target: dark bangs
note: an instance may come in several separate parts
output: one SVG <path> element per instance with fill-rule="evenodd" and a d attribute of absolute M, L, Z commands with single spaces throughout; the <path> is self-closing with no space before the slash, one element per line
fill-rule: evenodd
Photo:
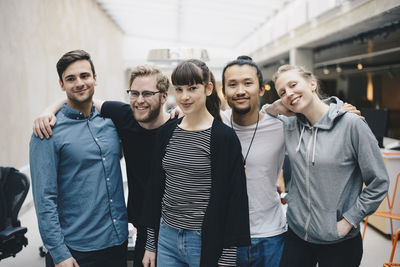
<path fill-rule="evenodd" d="M 187 85 L 202 84 L 204 83 L 203 79 L 202 70 L 197 66 L 193 63 L 188 61 L 184 61 L 179 64 L 174 70 L 171 76 L 171 80 L 173 85 Z"/>

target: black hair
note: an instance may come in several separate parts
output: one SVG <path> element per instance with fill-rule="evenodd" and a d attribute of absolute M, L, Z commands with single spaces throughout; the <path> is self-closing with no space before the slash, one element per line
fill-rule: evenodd
<path fill-rule="evenodd" d="M 61 57 L 57 63 L 56 66 L 60 81 L 64 82 L 62 81 L 62 75 L 66 68 L 71 64 L 77 61 L 81 60 L 85 60 L 89 61 L 93 75 L 95 75 L 95 70 L 94 65 L 91 59 L 90 54 L 83 50 L 75 50 L 68 52 Z"/>
<path fill-rule="evenodd" d="M 222 89 L 224 93 L 225 91 L 225 73 L 228 68 L 234 65 L 240 65 L 238 66 L 247 65 L 254 67 L 256 69 L 257 73 L 258 80 L 259 84 L 259 89 L 261 89 L 263 85 L 263 76 L 260 67 L 253 61 L 251 57 L 244 55 L 237 57 L 237 59 L 229 62 L 227 64 L 224 68 L 222 74 Z"/>
<path fill-rule="evenodd" d="M 213 117 L 221 121 L 220 112 L 220 107 L 221 101 L 217 93 L 216 88 L 216 84 L 214 76 L 207 66 L 203 61 L 195 59 L 191 59 L 181 62 L 174 70 L 171 76 L 171 80 L 173 85 L 187 85 L 202 84 L 206 87 L 210 81 L 213 85 L 213 89 L 211 95 L 207 96 L 206 101 L 206 107 L 207 109 Z"/>

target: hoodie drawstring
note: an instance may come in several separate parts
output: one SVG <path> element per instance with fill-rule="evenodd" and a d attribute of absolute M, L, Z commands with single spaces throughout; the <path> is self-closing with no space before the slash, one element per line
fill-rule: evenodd
<path fill-rule="evenodd" d="M 313 153 L 312 160 L 312 164 L 314 167 L 315 159 L 315 155 L 316 143 L 318 128 L 315 128 L 314 138 L 313 145 Z"/>
<path fill-rule="evenodd" d="M 305 126 L 303 125 L 300 136 L 298 146 L 296 148 L 296 152 L 298 152 L 300 148 L 301 143 L 303 134 L 305 129 Z"/>

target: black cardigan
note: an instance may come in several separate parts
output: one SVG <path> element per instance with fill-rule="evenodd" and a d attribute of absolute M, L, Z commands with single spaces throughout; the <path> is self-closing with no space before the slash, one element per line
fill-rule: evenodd
<path fill-rule="evenodd" d="M 222 252 L 222 248 L 228 248 L 234 246 L 246 246 L 250 245 L 249 215 L 246 181 L 240 143 L 238 138 L 233 130 L 214 118 L 211 131 L 211 176 L 212 182 L 209 202 L 204 217 L 202 228 L 202 244 L 200 266 L 207 267 L 217 266 L 218 260 Z M 143 210 L 144 210 L 143 223 L 146 226 L 158 230 L 161 217 L 161 204 L 165 186 L 165 173 L 162 167 L 162 160 L 165 154 L 166 147 L 176 126 L 180 123 L 182 119 L 181 119 L 160 128 L 156 140 L 153 167 L 151 171 L 150 179 Z"/>

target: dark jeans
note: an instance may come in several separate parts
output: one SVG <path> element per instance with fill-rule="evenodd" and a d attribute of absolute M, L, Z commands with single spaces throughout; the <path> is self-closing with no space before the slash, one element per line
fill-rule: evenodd
<path fill-rule="evenodd" d="M 362 241 L 360 232 L 356 237 L 334 244 L 315 244 L 305 241 L 299 237 L 288 228 L 286 235 L 282 258 L 280 267 L 290 267 L 294 266 L 299 267 L 315 267 L 318 262 L 318 267 L 358 267 L 360 264 L 363 252 Z"/>
<path fill-rule="evenodd" d="M 137 226 L 137 235 L 136 239 L 134 255 L 134 259 L 133 266 L 136 267 L 141 267 L 143 266 L 142 262 L 145 250 L 145 245 L 147 237 L 147 232 L 146 227 Z"/>
<path fill-rule="evenodd" d="M 284 233 L 279 235 L 270 237 L 258 238 L 251 238 L 251 246 L 245 247 L 237 247 L 237 267 L 249 267 L 247 266 L 256 267 L 277 267 L 280 263 L 284 245 Z"/>
<path fill-rule="evenodd" d="M 69 249 L 71 253 L 73 258 L 77 261 L 80 267 L 127 267 L 127 242 L 125 242 L 121 245 L 112 247 L 100 250 L 84 252 L 76 251 L 70 248 Z M 46 253 L 46 267 L 50 267 L 55 266 L 51 258 L 50 253 Z"/>

